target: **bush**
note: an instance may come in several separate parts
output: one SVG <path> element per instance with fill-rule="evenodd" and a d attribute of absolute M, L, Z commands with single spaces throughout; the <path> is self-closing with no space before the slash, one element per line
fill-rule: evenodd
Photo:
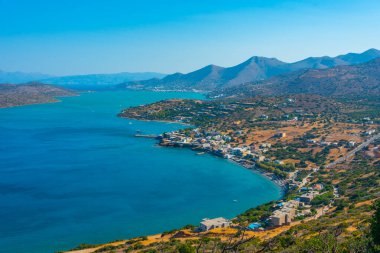
<path fill-rule="evenodd" d="M 179 244 L 181 245 L 177 246 L 177 251 L 180 253 L 194 253 L 196 252 L 194 247 L 189 244 Z"/>

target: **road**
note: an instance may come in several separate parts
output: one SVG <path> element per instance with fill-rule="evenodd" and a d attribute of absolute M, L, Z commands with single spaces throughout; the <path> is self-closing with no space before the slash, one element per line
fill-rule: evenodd
<path fill-rule="evenodd" d="M 330 168 L 336 165 L 345 161 L 349 158 L 353 156 L 353 155 L 366 147 L 374 141 L 380 138 L 380 134 L 377 134 L 359 145 L 354 149 L 349 152 L 344 156 L 329 164 L 324 167 L 329 168 Z M 298 189 L 300 189 L 308 182 L 307 180 L 314 172 L 318 171 L 318 168 L 313 168 L 312 172 L 311 172 L 305 177 L 303 179 L 301 183 L 298 187 Z"/>
<path fill-rule="evenodd" d="M 359 145 L 354 149 L 349 152 L 344 156 L 329 164 L 324 167 L 329 168 L 330 168 L 338 164 L 343 162 L 354 155 L 359 151 L 366 147 L 374 141 L 380 138 L 380 134 L 378 134 L 370 138 L 364 142 Z"/>

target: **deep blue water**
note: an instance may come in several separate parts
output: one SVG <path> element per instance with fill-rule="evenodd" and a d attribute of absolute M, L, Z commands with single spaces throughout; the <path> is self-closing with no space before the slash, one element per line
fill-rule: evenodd
<path fill-rule="evenodd" d="M 126 91 L 83 94 L 78 97 L 64 98 L 62 103 L 38 105 L 0 109 L 0 252 L 18 253 L 22 252 L 35 253 L 53 252 L 74 247 L 81 243 L 99 243 L 136 236 L 156 233 L 180 227 L 190 223 L 197 224 L 202 218 L 224 216 L 229 218 L 251 207 L 281 197 L 280 189 L 265 178 L 225 160 L 207 155 L 198 155 L 192 150 L 157 147 L 155 140 L 139 138 L 133 136 L 137 130 L 147 133 L 159 133 L 184 127 L 176 124 L 137 121 L 117 118 L 116 114 L 125 107 L 148 103 L 168 98 L 201 98 L 200 94 L 171 92 L 165 93 Z"/>

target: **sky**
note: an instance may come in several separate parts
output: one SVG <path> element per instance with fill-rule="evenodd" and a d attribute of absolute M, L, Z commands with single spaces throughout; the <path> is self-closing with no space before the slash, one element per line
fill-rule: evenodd
<path fill-rule="evenodd" d="M 275 57 L 283 61 L 292 62 L 311 56 L 336 55 L 352 52 L 361 52 L 371 48 L 380 48 L 380 0 L 204 0 L 140 0 L 136 1 L 128 0 L 0 0 L 0 70 L 7 71 L 37 72 L 55 75 L 69 75 L 99 73 L 136 72 L 186 73 L 210 64 L 214 64 L 226 67 L 235 65 L 253 56 Z"/>

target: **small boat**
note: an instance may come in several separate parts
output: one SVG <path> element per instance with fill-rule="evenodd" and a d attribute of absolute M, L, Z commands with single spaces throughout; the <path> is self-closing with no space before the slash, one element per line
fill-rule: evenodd
<path fill-rule="evenodd" d="M 235 199 L 232 201 L 235 202 L 235 203 L 239 201 Z"/>
<path fill-rule="evenodd" d="M 205 154 L 205 152 L 198 152 L 197 155 L 201 155 Z"/>

